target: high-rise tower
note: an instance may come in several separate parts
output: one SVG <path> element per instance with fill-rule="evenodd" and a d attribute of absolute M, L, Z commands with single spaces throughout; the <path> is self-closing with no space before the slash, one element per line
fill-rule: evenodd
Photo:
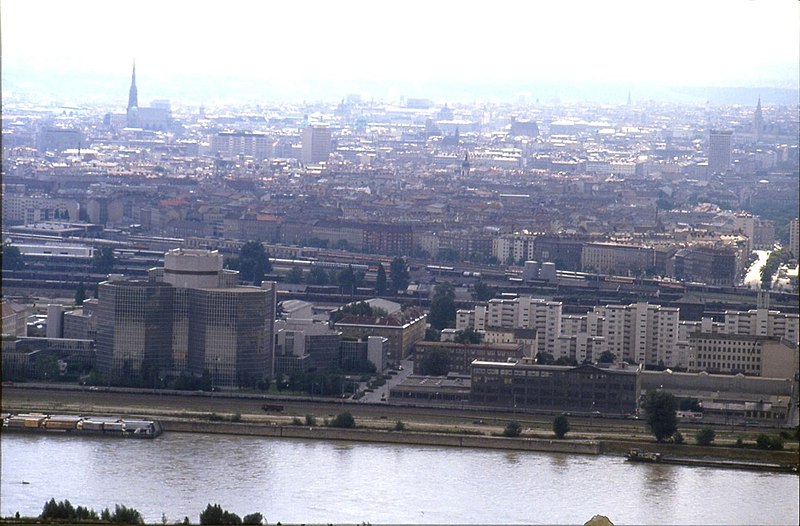
<path fill-rule="evenodd" d="M 755 138 L 756 142 L 761 142 L 763 136 L 763 132 L 764 124 L 761 103 L 760 97 L 759 97 L 756 109 L 754 113 L 753 122 L 753 131 Z"/>
<path fill-rule="evenodd" d="M 731 147 L 732 131 L 716 130 L 711 129 L 709 137 L 708 170 L 710 175 L 715 174 L 724 174 L 730 169 L 731 163 Z"/>
<path fill-rule="evenodd" d="M 129 92 L 129 99 L 127 109 L 130 110 L 131 108 L 138 107 L 138 93 L 136 85 L 136 81 L 135 60 L 133 66 L 131 84 Z"/>
<path fill-rule="evenodd" d="M 312 164 L 327 161 L 332 150 L 331 135 L 330 127 L 324 126 L 309 125 L 304 128 L 301 155 L 301 159 L 304 164 Z"/>

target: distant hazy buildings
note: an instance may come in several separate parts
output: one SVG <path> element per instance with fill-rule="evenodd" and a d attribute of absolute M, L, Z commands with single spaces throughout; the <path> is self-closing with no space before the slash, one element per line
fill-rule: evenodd
<path fill-rule="evenodd" d="M 85 146 L 83 132 L 77 129 L 49 127 L 44 127 L 39 131 L 38 148 L 41 152 L 60 152 L 70 149 L 79 149 Z"/>
<path fill-rule="evenodd" d="M 129 90 L 129 94 L 126 123 L 128 128 L 140 128 L 146 130 L 152 130 L 165 131 L 169 129 L 171 124 L 171 109 L 168 101 L 154 101 L 151 107 L 140 107 L 138 101 L 138 89 L 136 85 L 136 71 L 134 62 L 132 73 L 131 84 Z"/>
<path fill-rule="evenodd" d="M 332 149 L 332 139 L 330 127 L 325 126 L 309 125 L 303 131 L 301 159 L 304 164 L 313 164 L 327 161 Z"/>
<path fill-rule="evenodd" d="M 724 130 L 711 130 L 709 137 L 708 169 L 709 175 L 726 173 L 731 167 L 731 146 L 732 132 Z"/>
<path fill-rule="evenodd" d="M 221 132 L 211 137 L 210 150 L 212 154 L 217 155 L 225 159 L 235 159 L 239 157 L 248 157 L 258 161 L 272 157 L 274 153 L 273 141 L 267 134 L 259 132 L 228 131 Z"/>

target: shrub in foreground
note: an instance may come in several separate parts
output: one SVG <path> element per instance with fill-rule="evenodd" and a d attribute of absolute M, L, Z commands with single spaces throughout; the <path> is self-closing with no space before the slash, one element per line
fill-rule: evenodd
<path fill-rule="evenodd" d="M 553 431 L 555 435 L 558 439 L 561 439 L 569 432 L 570 428 L 569 422 L 566 416 L 562 414 L 555 417 L 553 423 Z"/>
<path fill-rule="evenodd" d="M 351 413 L 344 411 L 346 412 L 339 413 L 329 424 L 330 427 L 345 428 L 355 428 L 355 422 L 354 418 Z"/>
<path fill-rule="evenodd" d="M 520 436 L 522 431 L 522 427 L 520 423 L 516 421 L 511 421 L 507 423 L 503 432 L 503 436 L 512 438 Z"/>
<path fill-rule="evenodd" d="M 713 429 L 705 427 L 696 432 L 695 436 L 695 440 L 698 445 L 705 446 L 709 446 L 714 442 L 715 438 L 715 432 Z"/>

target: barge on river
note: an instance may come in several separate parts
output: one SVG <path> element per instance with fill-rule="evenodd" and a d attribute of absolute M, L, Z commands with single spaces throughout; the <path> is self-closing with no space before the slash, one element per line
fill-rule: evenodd
<path fill-rule="evenodd" d="M 705 467 L 738 469 L 792 473 L 798 474 L 797 465 L 778 464 L 742 461 L 736 460 L 725 460 L 694 458 L 675 458 L 665 457 L 660 453 L 643 451 L 635 448 L 630 450 L 626 455 L 627 460 L 634 462 L 670 464 Z"/>
<path fill-rule="evenodd" d="M 111 417 L 64 415 L 50 415 L 38 413 L 15 414 L 2 414 L 2 432 L 11 431 L 42 433 L 54 433 L 69 434 L 79 436 L 106 436 L 126 438 L 154 438 L 162 434 L 163 430 L 159 421 L 142 419 L 127 419 Z"/>

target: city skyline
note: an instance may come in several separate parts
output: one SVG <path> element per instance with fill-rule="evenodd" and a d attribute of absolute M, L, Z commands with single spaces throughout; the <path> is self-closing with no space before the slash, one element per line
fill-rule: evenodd
<path fill-rule="evenodd" d="M 3 92 L 45 92 L 58 89 L 65 98 L 87 93 L 100 97 L 114 96 L 129 78 L 132 61 L 137 60 L 142 100 L 182 97 L 190 100 L 335 99 L 352 92 L 380 98 L 429 96 L 465 100 L 520 97 L 577 100 L 589 98 L 623 101 L 629 91 L 643 98 L 669 98 L 674 88 L 749 88 L 797 90 L 800 67 L 800 6 L 794 2 L 673 2 L 667 12 L 653 5 L 624 1 L 605 3 L 574 1 L 554 5 L 502 3 L 491 10 L 474 10 L 451 2 L 383 4 L 379 7 L 359 1 L 329 3 L 307 2 L 279 5 L 244 2 L 226 3 L 223 11 L 211 3 L 95 2 L 23 2 L 9 0 L 2 6 Z"/>

